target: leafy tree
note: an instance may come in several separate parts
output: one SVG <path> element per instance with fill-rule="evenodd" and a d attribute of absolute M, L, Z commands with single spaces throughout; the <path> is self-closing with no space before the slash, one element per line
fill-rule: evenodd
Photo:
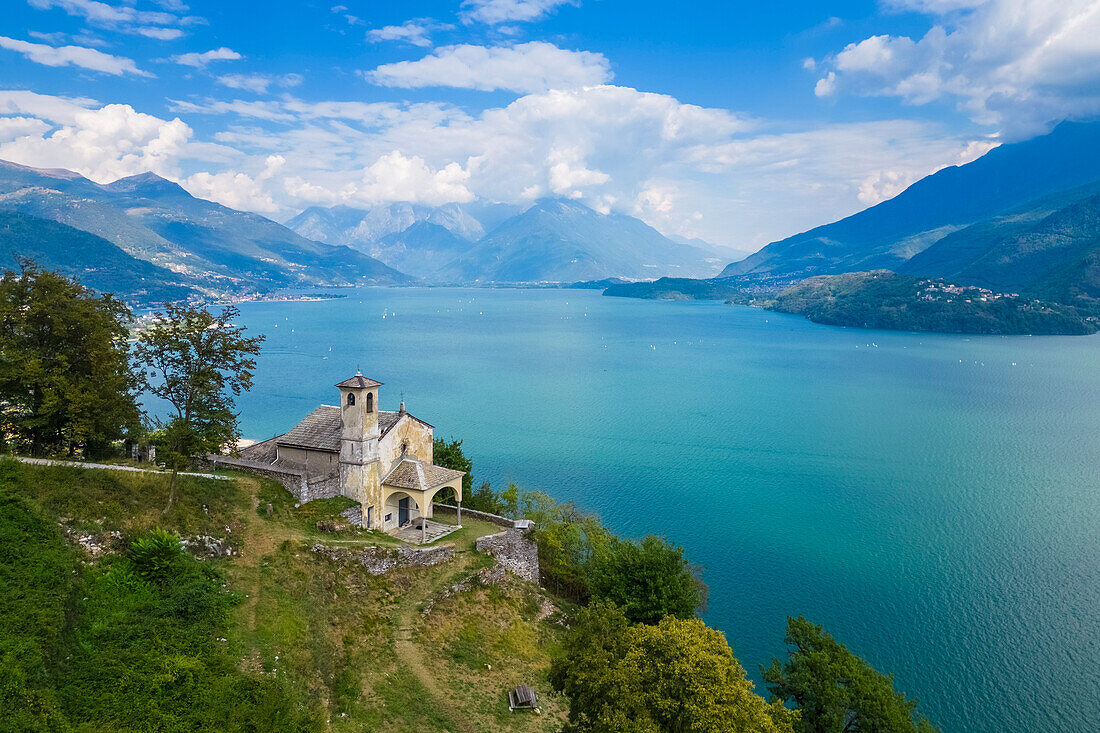
<path fill-rule="evenodd" d="M 504 511 L 508 517 L 518 517 L 520 513 L 521 499 L 521 492 L 517 485 L 512 482 L 505 491 L 501 492 L 500 498 Z"/>
<path fill-rule="evenodd" d="M 670 615 L 683 619 L 692 618 L 706 598 L 706 586 L 693 574 L 693 570 L 684 557 L 682 548 L 675 546 L 656 536 L 648 536 L 639 543 L 614 539 L 605 550 L 595 555 L 590 573 L 592 596 L 614 602 L 631 622 L 653 624 Z"/>
<path fill-rule="evenodd" d="M 133 395 L 134 381 L 128 360 L 126 325 L 132 317 L 125 305 L 110 295 L 100 295 L 58 273 L 41 269 L 30 261 L 22 261 L 20 272 L 6 271 L 0 279 L 0 431 L 14 437 L 15 448 L 39 455 L 63 451 L 71 455 L 81 451 L 90 456 L 104 453 L 114 441 L 139 424 L 139 412 Z"/>
<path fill-rule="evenodd" d="M 244 327 L 232 324 L 239 312 L 236 308 L 226 307 L 217 315 L 203 308 L 166 304 L 164 312 L 156 314 L 156 321 L 140 335 L 134 356 L 141 369 L 140 381 L 144 390 L 168 402 L 176 413 L 162 427 L 160 434 L 162 449 L 158 453 L 173 470 L 166 513 L 174 502 L 176 473 L 197 456 L 217 452 L 235 443 L 239 436 L 237 416 L 234 410 L 234 397 L 251 388 L 255 360 L 265 337 L 246 337 Z"/>
<path fill-rule="evenodd" d="M 892 676 L 883 675 L 838 642 L 820 626 L 800 618 L 789 618 L 785 640 L 792 648 L 787 664 L 775 658 L 771 666 L 762 670 L 764 679 L 773 695 L 780 701 L 794 703 L 801 714 L 801 730 L 808 733 L 933 733 L 936 729 L 928 720 L 916 713 L 917 701 L 908 699 L 894 689 Z"/>
<path fill-rule="evenodd" d="M 533 534 L 538 549 L 541 583 L 553 592 L 579 603 L 587 603 L 591 595 L 591 562 L 596 555 L 607 548 L 614 538 L 595 515 L 584 513 L 571 502 L 559 503 L 545 493 L 537 491 L 519 494 L 517 489 L 511 501 L 520 506 L 522 515 L 534 521 L 535 527 Z"/>
<path fill-rule="evenodd" d="M 798 716 L 777 702 L 770 704 L 753 692 L 753 688 L 722 634 L 697 619 L 682 620 L 669 616 L 654 626 L 639 624 L 633 626 L 615 605 L 599 602 L 579 612 L 564 646 L 564 653 L 553 661 L 549 678 L 554 688 L 567 696 L 570 702 L 569 721 L 564 729 L 574 733 L 598 733 L 683 731 L 693 733 L 792 732 Z"/>
<path fill-rule="evenodd" d="M 465 456 L 461 448 L 462 440 L 453 440 L 449 442 L 441 438 L 435 438 L 433 442 L 433 460 L 436 465 L 465 472 L 462 481 L 462 492 L 464 497 L 469 496 L 472 486 L 472 461 Z"/>
<path fill-rule="evenodd" d="M 467 497 L 464 502 L 464 506 L 470 509 L 481 511 L 493 514 L 501 514 L 504 510 L 504 506 L 495 493 L 488 482 L 484 482 L 477 490 Z"/>

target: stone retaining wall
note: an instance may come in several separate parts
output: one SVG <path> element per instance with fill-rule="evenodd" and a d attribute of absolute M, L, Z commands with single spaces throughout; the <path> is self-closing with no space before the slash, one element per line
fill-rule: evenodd
<path fill-rule="evenodd" d="M 475 543 L 476 551 L 488 552 L 496 559 L 497 563 L 520 578 L 537 584 L 539 580 L 539 569 L 537 547 L 536 543 L 527 537 L 524 530 L 513 528 L 502 532 L 477 538 Z"/>
<path fill-rule="evenodd" d="M 505 527 L 510 528 L 514 526 L 515 520 L 502 516 L 463 507 L 463 516 L 468 516 L 479 519 Z M 438 511 L 442 510 L 448 513 L 457 514 L 457 506 L 437 503 L 433 505 L 433 511 Z"/>
<path fill-rule="evenodd" d="M 334 562 L 345 564 L 351 562 L 357 562 L 373 575 L 381 575 L 399 567 L 417 566 L 424 567 L 436 565 L 454 558 L 454 549 L 453 545 L 443 545 L 425 548 L 415 548 L 404 546 L 393 548 L 388 548 L 373 546 L 357 550 L 320 544 L 316 544 L 310 549 Z"/>

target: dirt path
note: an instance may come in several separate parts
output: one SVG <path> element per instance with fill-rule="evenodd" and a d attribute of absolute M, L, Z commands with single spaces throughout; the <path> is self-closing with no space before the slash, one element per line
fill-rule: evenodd
<path fill-rule="evenodd" d="M 255 477 L 238 477 L 234 483 L 237 490 L 249 492 L 251 511 L 245 513 L 242 519 L 243 540 L 239 557 L 239 565 L 246 569 L 245 573 L 248 583 L 244 608 L 250 629 L 255 629 L 257 604 L 260 593 L 261 575 L 259 566 L 262 558 L 274 552 L 282 540 L 294 538 L 286 528 L 274 528 L 262 520 L 257 513 L 259 502 L 258 492 L 261 484 Z"/>
<path fill-rule="evenodd" d="M 453 562 L 444 565 L 445 570 L 430 581 L 420 584 L 416 592 L 406 592 L 395 613 L 394 642 L 396 658 L 420 681 L 431 697 L 437 711 L 451 722 L 453 729 L 467 733 L 476 733 L 462 712 L 454 706 L 445 687 L 440 685 L 435 674 L 430 671 L 420 648 L 412 638 L 417 619 L 418 606 L 436 592 L 447 578 L 453 577 L 454 572 L 463 570 L 469 563 L 469 553 L 457 553 Z"/>
<path fill-rule="evenodd" d="M 170 472 L 152 468 L 141 468 L 123 465 L 105 464 L 91 462 L 33 458 L 20 456 L 14 456 L 15 460 L 28 464 L 46 466 L 66 466 L 87 469 L 107 470 L 148 473 L 154 473 L 169 476 Z M 230 477 L 209 473 L 179 472 L 179 476 L 188 476 L 219 480 L 230 480 Z"/>

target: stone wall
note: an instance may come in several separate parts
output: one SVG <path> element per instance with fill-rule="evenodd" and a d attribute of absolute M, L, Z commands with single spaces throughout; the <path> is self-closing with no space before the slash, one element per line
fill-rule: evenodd
<path fill-rule="evenodd" d="M 339 476 L 325 476 L 327 477 L 317 478 L 311 480 L 307 480 L 304 488 L 299 496 L 299 501 L 302 503 L 318 499 L 322 499 L 333 498 L 341 495 Z"/>
<path fill-rule="evenodd" d="M 341 516 L 347 518 L 350 524 L 359 527 L 363 527 L 363 506 L 358 504 L 341 512 Z"/>
<path fill-rule="evenodd" d="M 503 516 L 475 510 L 468 509 L 464 507 L 462 511 L 463 515 L 493 523 L 504 527 L 511 528 L 515 526 L 515 520 Z M 457 514 L 457 506 L 438 503 L 433 505 L 433 511 L 443 511 L 452 514 Z"/>
<path fill-rule="evenodd" d="M 539 581 L 539 571 L 537 547 L 536 543 L 528 537 L 523 530 L 512 528 L 502 532 L 477 538 L 475 545 L 477 551 L 488 552 L 496 559 L 497 563 L 520 578 L 536 583 Z"/>
<path fill-rule="evenodd" d="M 424 548 L 414 548 L 406 546 L 391 548 L 373 546 L 358 550 L 315 544 L 311 550 L 334 562 L 344 564 L 355 562 L 363 566 L 371 575 L 382 575 L 395 568 L 414 566 L 424 567 L 436 565 L 454 558 L 454 548 L 451 544 Z"/>

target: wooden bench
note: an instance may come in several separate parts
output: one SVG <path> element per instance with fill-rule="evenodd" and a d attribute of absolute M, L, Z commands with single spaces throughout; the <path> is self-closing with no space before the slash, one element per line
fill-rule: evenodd
<path fill-rule="evenodd" d="M 509 708 L 511 712 L 520 709 L 534 710 L 537 706 L 537 697 L 534 691 L 528 685 L 520 685 L 508 692 L 509 700 Z"/>

